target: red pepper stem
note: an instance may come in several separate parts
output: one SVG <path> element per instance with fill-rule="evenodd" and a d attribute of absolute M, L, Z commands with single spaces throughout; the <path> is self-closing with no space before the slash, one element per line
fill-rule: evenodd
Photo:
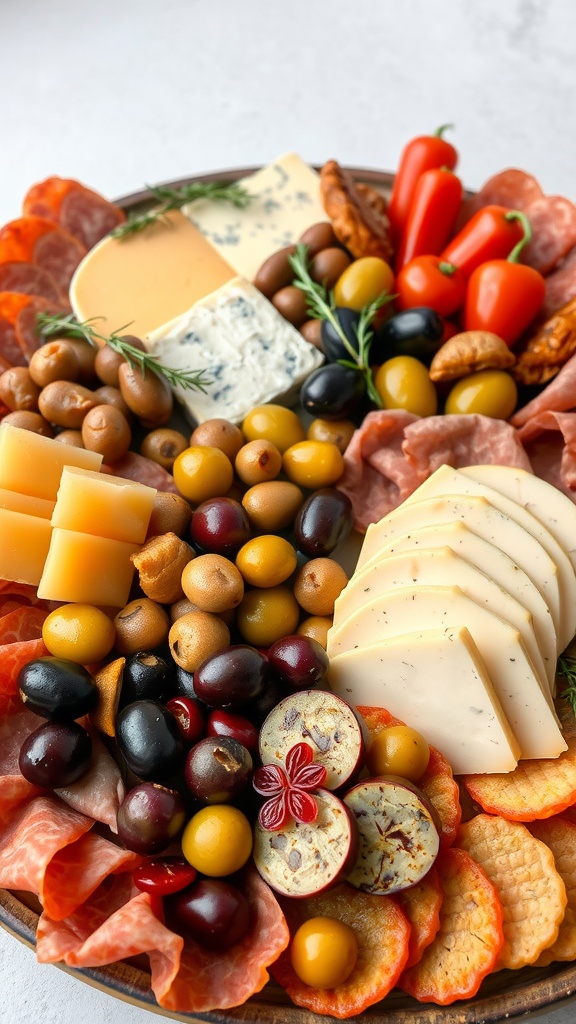
<path fill-rule="evenodd" d="M 528 245 L 532 238 L 532 230 L 530 222 L 526 214 L 520 211 L 509 211 L 504 218 L 508 220 L 518 220 L 521 224 L 524 233 L 523 236 L 511 251 L 507 258 L 507 262 L 518 263 L 520 255 L 524 248 Z"/>
<path fill-rule="evenodd" d="M 448 123 L 440 126 L 434 131 L 433 136 L 435 137 L 442 138 L 445 131 L 449 129 L 453 129 L 455 125 Z"/>
<path fill-rule="evenodd" d="M 438 270 L 443 274 L 447 276 L 451 276 L 457 271 L 457 267 L 453 264 L 445 261 L 443 261 L 438 264 Z"/>

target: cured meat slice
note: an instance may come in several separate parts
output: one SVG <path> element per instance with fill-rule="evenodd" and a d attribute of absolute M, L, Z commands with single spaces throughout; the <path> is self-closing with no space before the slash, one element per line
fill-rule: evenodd
<path fill-rule="evenodd" d="M 2 315 L 2 295 L 0 295 L 0 355 L 3 363 L 2 370 L 12 366 L 26 366 L 27 361 L 17 339 L 15 328 L 12 322 Z"/>
<path fill-rule="evenodd" d="M 501 464 L 530 470 L 531 466 L 513 428 L 505 421 L 485 416 L 484 415 L 443 415 L 423 418 L 406 427 L 403 452 L 422 480 L 430 475 L 444 463 L 456 468 L 473 464 Z"/>
<path fill-rule="evenodd" d="M 20 669 L 32 659 L 48 655 L 48 651 L 42 639 L 34 639 L 0 645 L 0 695 L 15 695 L 17 691 L 17 680 Z"/>
<path fill-rule="evenodd" d="M 13 365 L 25 366 L 42 341 L 37 329 L 36 318 L 37 314 L 42 312 L 49 313 L 65 312 L 69 307 L 67 303 L 56 303 L 40 296 L 23 294 L 15 291 L 5 291 L 0 293 L 0 353 Z"/>
<path fill-rule="evenodd" d="M 530 202 L 526 210 L 532 229 L 532 239 L 522 254 L 522 262 L 532 266 L 542 274 L 546 275 L 557 266 L 576 244 L 576 206 L 568 199 L 557 196 L 542 196 Z"/>
<path fill-rule="evenodd" d="M 542 411 L 529 419 L 519 432 L 536 474 L 562 491 L 576 502 L 576 412 Z"/>
<path fill-rule="evenodd" d="M 86 718 L 81 723 L 90 733 L 92 741 L 92 760 L 88 771 L 75 783 L 64 789 L 58 789 L 54 792 L 65 802 L 76 810 L 98 821 L 108 825 L 113 833 L 117 833 L 117 812 L 125 794 L 125 789 L 117 763 L 106 748 L 99 735 Z"/>
<path fill-rule="evenodd" d="M 42 627 L 48 612 L 40 607 L 27 607 L 23 606 L 7 613 L 0 618 L 0 645 L 40 639 L 42 635 Z"/>
<path fill-rule="evenodd" d="M 88 250 L 126 218 L 123 211 L 97 193 L 75 180 L 51 177 L 31 187 L 25 197 L 23 205 L 23 214 L 40 216 L 56 222 L 66 231 L 73 236 Z"/>
<path fill-rule="evenodd" d="M 33 796 L 39 795 L 41 790 L 24 779 L 19 770 L 18 761 L 21 745 L 30 733 L 37 728 L 41 720 L 23 705 L 19 697 L 0 697 L 0 821 L 4 821 L 14 807 Z"/>
<path fill-rule="evenodd" d="M 66 297 L 62 292 L 54 278 L 43 268 L 29 262 L 7 262 L 0 265 L 0 291 L 14 292 L 29 295 L 41 296 L 57 304 L 66 303 Z"/>
<path fill-rule="evenodd" d="M 568 411 L 576 407 L 576 354 L 566 362 L 557 375 L 537 396 L 517 411 L 511 418 L 510 423 L 517 428 L 522 428 L 534 417 L 543 412 L 549 411 L 562 412 Z M 526 436 L 520 432 L 521 438 Z"/>
<path fill-rule="evenodd" d="M 67 293 L 74 271 L 87 251 L 76 238 L 59 228 L 52 220 L 31 215 L 11 221 L 0 229 L 0 264 L 13 261 L 33 263 L 43 268 L 54 278 L 61 292 Z"/>
<path fill-rule="evenodd" d="M 37 960 L 42 963 L 54 963 L 65 959 L 69 953 L 79 949 L 89 936 L 135 896 L 139 893 L 133 882 L 131 873 L 125 873 L 114 875 L 108 875 L 89 898 L 63 921 L 55 922 L 45 914 L 41 915 L 38 924 L 36 940 Z"/>
<path fill-rule="evenodd" d="M 54 855 L 64 847 L 73 842 L 92 828 L 93 821 L 71 809 L 53 797 L 41 795 L 14 809 L 8 817 L 0 834 L 0 887 L 33 892 L 43 899 L 46 870 Z"/>
<path fill-rule="evenodd" d="M 46 868 L 43 883 L 43 902 L 44 912 L 53 920 L 57 921 L 65 919 L 82 905 L 92 894 L 108 875 L 132 870 L 142 863 L 143 858 L 137 854 L 117 846 L 104 837 L 92 832 L 88 832 L 58 851 L 52 858 Z"/>
<path fill-rule="evenodd" d="M 463 205 L 458 222 L 458 231 L 480 209 L 488 205 L 499 205 L 525 212 L 530 203 L 542 198 L 544 194 L 536 179 L 519 169 L 511 168 L 504 170 L 489 178 L 475 194 L 469 197 Z"/>
<path fill-rule="evenodd" d="M 545 299 L 540 315 L 545 319 L 558 310 L 576 295 L 576 244 L 565 257 L 560 266 L 546 278 L 545 284 L 546 290 Z"/>
<path fill-rule="evenodd" d="M 102 465 L 102 472 L 136 481 L 165 492 L 179 493 L 172 475 L 164 468 L 136 452 L 128 451 L 123 457 L 112 465 Z"/>

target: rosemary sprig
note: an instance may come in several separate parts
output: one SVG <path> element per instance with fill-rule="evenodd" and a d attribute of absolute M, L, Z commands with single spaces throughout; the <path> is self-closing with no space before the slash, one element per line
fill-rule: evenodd
<path fill-rule="evenodd" d="M 97 346 L 98 341 L 104 341 L 109 347 L 123 356 L 131 367 L 137 365 L 144 377 L 147 371 L 165 379 L 171 386 L 198 390 L 205 393 L 207 388 L 212 382 L 204 370 L 182 370 L 167 366 L 150 353 L 140 350 L 120 336 L 120 332 L 126 329 L 126 325 L 110 335 L 105 335 L 96 330 L 92 324 L 100 318 L 93 318 L 80 322 L 71 314 L 64 315 L 39 313 L 37 317 L 37 326 L 40 334 L 44 340 L 55 337 L 63 337 L 82 340 L 93 346 Z"/>
<path fill-rule="evenodd" d="M 575 715 L 576 715 L 576 657 L 565 654 L 558 659 L 557 670 L 558 676 L 566 681 L 566 687 L 560 694 L 561 697 L 569 702 Z"/>
<path fill-rule="evenodd" d="M 254 198 L 248 191 L 236 183 L 204 182 L 196 182 L 177 188 L 162 185 L 156 186 L 146 186 L 160 205 L 150 211 L 129 216 L 127 220 L 111 232 L 114 238 L 123 238 L 144 230 L 151 225 L 166 218 L 166 214 L 173 210 L 181 209 L 187 203 L 197 199 L 208 199 L 214 201 L 224 201 L 240 208 L 245 208 Z"/>
<path fill-rule="evenodd" d="M 376 389 L 372 370 L 369 364 L 370 349 L 374 335 L 373 325 L 378 311 L 395 296 L 384 292 L 361 310 L 355 332 L 357 344 L 355 348 L 346 335 L 335 312 L 335 305 L 333 296 L 324 285 L 316 282 L 310 276 L 309 267 L 308 246 L 298 243 L 295 253 L 288 258 L 295 275 L 293 284 L 303 291 L 307 299 L 309 316 L 314 319 L 325 320 L 329 322 L 340 339 L 350 358 L 338 360 L 341 365 L 348 366 L 362 373 L 365 379 L 368 396 L 378 408 L 382 408 L 382 401 Z"/>

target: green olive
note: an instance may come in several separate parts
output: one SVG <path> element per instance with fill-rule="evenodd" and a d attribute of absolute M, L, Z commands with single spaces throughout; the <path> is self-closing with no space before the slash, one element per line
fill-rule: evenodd
<path fill-rule="evenodd" d="M 353 261 L 343 272 L 334 287 L 334 299 L 336 306 L 350 308 L 360 312 L 362 308 L 372 302 L 383 292 L 393 292 L 394 275 L 390 266 L 383 259 L 373 256 L 366 256 Z"/>
<path fill-rule="evenodd" d="M 498 419 L 507 419 L 515 410 L 518 398 L 517 386 L 510 374 L 502 370 L 484 370 L 464 377 L 453 386 L 446 400 L 445 413 L 486 415 Z"/>
<path fill-rule="evenodd" d="M 427 367 L 413 356 L 396 356 L 383 363 L 376 372 L 375 379 L 376 388 L 381 398 L 385 409 L 402 409 L 419 416 L 433 416 L 437 410 L 437 396 L 435 387 L 430 378 Z"/>

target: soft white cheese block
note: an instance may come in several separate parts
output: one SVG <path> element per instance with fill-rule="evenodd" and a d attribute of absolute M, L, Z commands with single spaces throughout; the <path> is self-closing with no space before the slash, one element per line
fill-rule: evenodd
<path fill-rule="evenodd" d="M 472 496 L 447 494 L 440 496 L 402 504 L 377 523 L 368 528 L 358 562 L 358 569 L 366 566 L 373 560 L 378 560 L 382 550 L 394 540 L 426 527 L 444 525 L 458 521 L 483 539 L 504 551 L 519 565 L 537 587 L 550 610 L 555 630 L 558 634 L 560 619 L 560 596 L 557 567 L 539 542 L 511 518 L 492 506 L 486 498 Z"/>
<path fill-rule="evenodd" d="M 519 524 L 528 533 L 538 540 L 557 567 L 560 593 L 560 620 L 557 631 L 560 650 L 564 649 L 573 638 L 576 631 L 576 575 L 566 551 L 547 528 L 522 505 L 502 494 L 493 488 L 470 478 L 459 470 L 447 465 L 442 465 L 407 499 L 406 504 L 429 497 L 450 494 L 461 494 L 485 497 L 491 505 Z"/>
<path fill-rule="evenodd" d="M 458 587 L 444 586 L 413 586 L 388 592 L 365 604 L 337 629 L 331 628 L 328 633 L 327 651 L 331 660 L 344 652 L 369 646 L 381 640 L 422 629 L 444 629 L 456 626 L 466 626 L 478 647 L 506 717 L 520 745 L 522 758 L 557 757 L 566 747 L 556 717 L 541 687 L 518 630 L 462 593 Z M 456 691 L 462 686 L 457 676 L 451 681 Z"/>
<path fill-rule="evenodd" d="M 182 208 L 185 214 L 227 262 L 240 274 L 252 281 L 264 261 L 275 252 L 297 241 L 306 229 L 316 223 L 329 221 L 321 202 L 319 175 L 295 153 L 289 153 L 253 174 L 240 179 L 239 183 L 254 197 L 247 207 L 241 209 L 207 200 L 196 200 Z"/>
<path fill-rule="evenodd" d="M 394 555 L 441 547 L 447 547 L 490 576 L 492 580 L 518 600 L 531 613 L 537 642 L 547 669 L 547 675 L 552 689 L 556 670 L 557 652 L 557 637 L 550 610 L 541 593 L 523 569 L 504 551 L 475 533 L 460 520 L 449 523 L 443 523 L 421 528 L 396 538 L 380 550 L 379 561 Z"/>
<path fill-rule="evenodd" d="M 566 551 L 576 572 L 576 506 L 570 498 L 551 484 L 537 476 L 519 468 L 489 464 L 462 468 L 460 472 L 477 482 L 483 483 L 520 504 L 535 517 L 551 532 Z"/>
<path fill-rule="evenodd" d="M 223 417 L 235 423 L 241 422 L 251 408 L 262 403 L 275 401 L 291 404 L 297 401 L 300 387 L 305 378 L 322 363 L 323 358 L 253 285 L 239 276 L 198 302 L 184 314 L 151 333 L 147 342 L 149 350 L 167 366 L 180 369 L 203 369 L 212 382 L 206 389 L 206 393 L 176 387 L 174 392 L 190 418 L 198 423 L 214 417 Z"/>
<path fill-rule="evenodd" d="M 550 684 L 542 656 L 537 643 L 531 615 L 513 596 L 499 586 L 487 575 L 447 547 L 439 547 L 389 556 L 355 574 L 339 596 L 335 604 L 333 624 L 335 630 L 351 615 L 362 608 L 366 603 L 397 587 L 436 585 L 445 586 L 457 585 L 465 595 L 506 621 L 519 632 L 544 694 L 552 708 Z"/>
<path fill-rule="evenodd" d="M 385 639 L 371 645 L 333 657 L 329 677 L 332 688 L 340 696 L 355 705 L 381 706 L 423 733 L 448 759 L 455 773 L 509 772 L 515 768 L 521 750 L 505 716 L 479 651 L 466 626 L 422 631 Z"/>

